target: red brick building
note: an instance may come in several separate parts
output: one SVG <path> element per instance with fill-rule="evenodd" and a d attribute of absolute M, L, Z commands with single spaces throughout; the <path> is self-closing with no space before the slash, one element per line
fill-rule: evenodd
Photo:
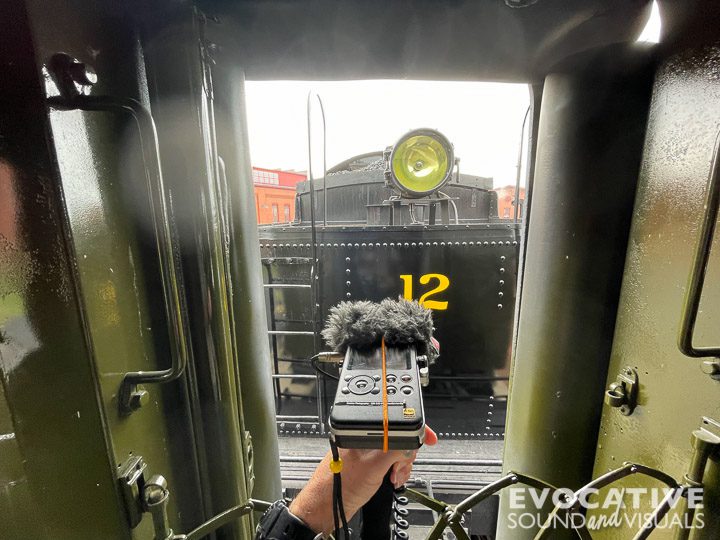
<path fill-rule="evenodd" d="M 295 200 L 295 187 L 297 183 L 306 180 L 305 173 L 253 167 L 252 171 L 255 195 L 256 209 L 258 224 L 286 223 L 294 220 Z"/>
<path fill-rule="evenodd" d="M 515 185 L 509 185 L 503 187 L 494 189 L 498 196 L 498 216 L 502 219 L 514 219 Z M 518 219 L 522 218 L 523 202 L 525 198 L 525 188 L 520 188 L 519 202 Z"/>

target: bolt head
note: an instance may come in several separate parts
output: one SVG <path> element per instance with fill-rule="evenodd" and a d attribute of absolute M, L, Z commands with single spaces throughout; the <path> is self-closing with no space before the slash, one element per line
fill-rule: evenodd
<path fill-rule="evenodd" d="M 142 389 L 139 389 L 132 392 L 130 398 L 130 407 L 132 410 L 136 410 L 148 404 L 150 399 L 150 395 L 147 391 Z"/>
<path fill-rule="evenodd" d="M 93 68 L 81 62 L 73 62 L 69 68 L 69 72 L 74 82 L 83 86 L 90 86 L 96 84 L 98 80 L 97 74 Z"/>
<path fill-rule="evenodd" d="M 710 360 L 708 361 L 704 361 L 701 366 L 703 372 L 709 375 L 713 376 L 720 375 L 720 361 L 716 360 Z"/>

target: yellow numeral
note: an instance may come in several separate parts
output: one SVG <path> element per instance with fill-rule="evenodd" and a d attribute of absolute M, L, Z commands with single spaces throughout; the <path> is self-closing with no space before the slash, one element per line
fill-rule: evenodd
<path fill-rule="evenodd" d="M 442 274 L 430 273 L 421 276 L 418 281 L 422 285 L 426 285 L 430 284 L 431 280 L 437 280 L 438 283 L 436 287 L 424 293 L 419 300 L 419 304 L 429 309 L 440 310 L 447 310 L 448 306 L 448 302 L 439 300 L 430 300 L 429 298 L 446 290 L 450 284 L 450 279 L 446 276 Z M 408 274 L 399 276 L 403 281 L 403 298 L 409 300 L 413 300 L 413 276 Z"/>

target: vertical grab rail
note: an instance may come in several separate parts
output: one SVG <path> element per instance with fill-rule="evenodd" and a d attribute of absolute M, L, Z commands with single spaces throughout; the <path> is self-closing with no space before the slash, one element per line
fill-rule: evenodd
<path fill-rule="evenodd" d="M 521 135 L 516 166 L 516 179 L 513 206 L 514 204 L 514 223 L 518 222 L 520 207 L 520 188 L 522 164 L 523 148 L 525 139 L 524 137 L 526 125 L 531 108 L 531 106 L 528 106 L 523 119 L 521 130 Z"/>
<path fill-rule="evenodd" d="M 706 190 L 704 215 L 702 219 L 699 238 L 693 255 L 691 272 L 688 281 L 684 300 L 678 337 L 678 346 L 681 352 L 690 358 L 720 357 L 720 347 L 694 347 L 693 342 L 694 330 L 697 319 L 701 297 L 704 285 L 718 214 L 718 207 L 720 200 L 720 184 L 718 180 L 720 173 L 720 133 L 718 133 L 715 142 L 711 167 Z M 711 374 L 716 375 L 718 370 L 711 365 Z"/>
<path fill-rule="evenodd" d="M 307 126 L 308 148 L 308 178 L 310 194 L 311 247 L 312 255 L 312 260 L 310 276 L 311 280 L 312 302 L 311 308 L 313 329 L 313 355 L 317 355 L 321 349 L 320 334 L 320 310 L 322 294 L 322 284 L 320 278 L 320 263 L 317 251 L 316 211 L 315 204 L 314 176 L 312 169 L 312 148 L 311 117 L 313 93 L 309 91 L 307 101 Z M 323 224 L 327 227 L 327 193 L 326 178 L 327 174 L 326 165 L 326 124 L 324 108 L 319 94 L 314 94 L 319 104 L 322 116 L 323 138 L 323 195 L 324 205 Z M 324 381 L 321 381 L 320 377 L 316 377 L 316 393 L 319 429 L 320 433 L 324 435 L 324 398 Z"/>
<path fill-rule="evenodd" d="M 145 174 L 148 186 L 152 221 L 156 238 L 163 293 L 171 346 L 171 367 L 162 370 L 127 372 L 124 376 L 119 390 L 118 399 L 121 412 L 128 415 L 139 408 L 147 398 L 148 393 L 137 386 L 146 383 L 162 384 L 175 380 L 183 374 L 189 357 L 187 337 L 188 333 L 182 307 L 180 291 L 181 270 L 176 255 L 170 224 L 169 204 L 166 198 L 159 151 L 159 146 L 156 128 L 152 115 L 143 105 L 134 99 L 105 96 L 90 96 L 81 94 L 68 97 L 60 96 L 52 96 L 47 99 L 48 106 L 61 112 L 74 110 L 106 112 L 121 112 L 131 114 L 139 130 Z"/>

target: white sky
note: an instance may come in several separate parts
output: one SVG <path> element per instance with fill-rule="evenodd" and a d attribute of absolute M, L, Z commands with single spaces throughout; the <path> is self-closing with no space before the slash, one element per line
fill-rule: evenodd
<path fill-rule="evenodd" d="M 411 129 L 426 127 L 438 129 L 452 141 L 463 173 L 494 177 L 495 188 L 514 183 L 522 120 L 529 103 L 529 93 L 526 85 L 496 83 L 378 80 L 374 81 L 315 82 L 311 81 L 246 81 L 248 123 L 252 164 L 261 167 L 284 169 L 306 170 L 308 165 L 306 104 L 309 91 L 317 92 L 323 100 L 327 123 L 327 162 L 328 168 L 354 155 L 386 148 Z M 319 177 L 322 166 L 320 116 L 316 106 L 313 116 L 313 169 Z M 661 24 L 656 3 L 649 21 L 639 40 L 658 42 Z"/>

